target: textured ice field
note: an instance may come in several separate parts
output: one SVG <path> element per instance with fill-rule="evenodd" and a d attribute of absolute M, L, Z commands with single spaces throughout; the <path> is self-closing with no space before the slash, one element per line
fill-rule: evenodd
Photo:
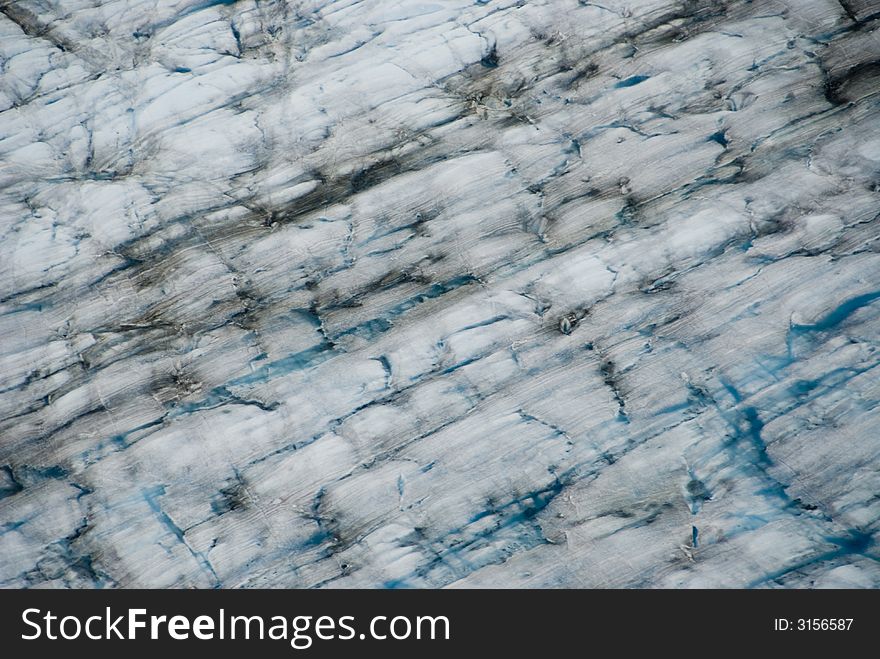
<path fill-rule="evenodd" d="M 879 587 L 880 567 L 880 1 L 874 0 L 502 0 L 302 1 L 262 0 L 3 0 L 0 18 L 0 587 Z"/>

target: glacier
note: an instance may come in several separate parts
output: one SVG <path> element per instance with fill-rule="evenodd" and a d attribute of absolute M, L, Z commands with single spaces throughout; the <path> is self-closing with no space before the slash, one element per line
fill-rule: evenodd
<path fill-rule="evenodd" d="M 877 588 L 880 579 L 880 3 L 873 0 L 214 0 L 5 0 L 0 12 L 0 587 L 397 588 Z"/>

